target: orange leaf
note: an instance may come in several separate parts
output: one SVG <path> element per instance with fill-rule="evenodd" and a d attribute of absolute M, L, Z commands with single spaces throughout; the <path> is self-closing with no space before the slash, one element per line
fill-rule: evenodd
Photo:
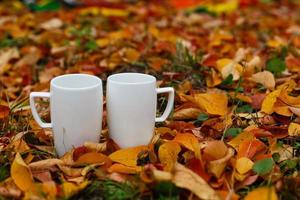
<path fill-rule="evenodd" d="M 142 151 L 148 150 L 148 146 L 136 146 L 138 147 L 134 147 L 123 149 L 121 149 L 109 155 L 109 157 L 112 161 L 128 166 L 133 167 L 137 166 L 137 164 L 138 154 Z"/>
<path fill-rule="evenodd" d="M 160 162 L 163 164 L 164 168 L 166 171 L 170 171 L 172 170 L 174 165 L 177 161 L 178 155 L 181 149 L 179 144 L 173 141 L 168 141 L 160 146 L 159 149 L 158 154 Z"/>
<path fill-rule="evenodd" d="M 254 139 L 254 135 L 250 132 L 248 132 L 244 131 L 234 138 L 229 142 L 227 143 L 230 145 L 234 148 L 236 149 L 234 150 L 238 150 L 239 147 L 242 142 L 243 144 L 243 142 L 248 140 L 252 140 Z"/>
<path fill-rule="evenodd" d="M 259 140 L 256 139 L 252 140 L 247 140 L 241 143 L 239 146 L 237 157 L 237 158 L 246 157 L 251 159 L 257 153 L 265 149 L 265 145 Z"/>
<path fill-rule="evenodd" d="M 130 174 L 135 174 L 140 171 L 141 171 L 141 167 L 135 166 L 127 166 L 122 164 L 116 163 L 114 164 L 108 168 L 108 172 L 110 173 L 117 172 L 115 173 Z"/>
<path fill-rule="evenodd" d="M 200 160 L 195 158 L 190 159 L 187 163 L 186 166 L 201 177 L 206 181 L 208 182 L 211 176 L 208 174 L 202 166 L 202 164 Z"/>
<path fill-rule="evenodd" d="M 186 133 L 182 134 L 177 134 L 173 140 L 173 141 L 178 143 L 188 149 L 194 152 L 196 157 L 199 158 L 200 158 L 200 146 L 197 138 L 193 135 L 189 133 Z"/>
<path fill-rule="evenodd" d="M 203 153 L 203 159 L 208 161 L 215 160 L 222 158 L 226 155 L 228 149 L 224 142 L 222 141 L 214 140 L 216 141 L 209 141 L 206 147 L 204 148 Z"/>
<path fill-rule="evenodd" d="M 227 114 L 227 109 L 228 99 L 227 95 L 219 93 L 203 93 L 194 95 L 192 101 L 196 104 L 202 109 L 206 111 L 207 113 L 215 115 L 223 115 Z"/>
<path fill-rule="evenodd" d="M 90 152 L 85 154 L 84 154 L 78 158 L 79 159 L 75 162 L 78 164 L 97 164 L 95 163 L 103 164 L 107 167 L 109 167 L 111 164 L 112 163 L 110 158 L 107 156 L 101 153 L 94 152 Z"/>

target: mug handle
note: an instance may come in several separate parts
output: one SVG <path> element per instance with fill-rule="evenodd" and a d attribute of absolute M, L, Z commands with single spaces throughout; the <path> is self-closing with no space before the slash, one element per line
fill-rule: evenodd
<path fill-rule="evenodd" d="M 37 97 L 50 98 L 50 93 L 48 92 L 31 92 L 30 95 L 30 105 L 32 112 L 32 114 L 34 118 L 39 125 L 40 126 L 43 128 L 51 128 L 52 126 L 52 124 L 50 123 L 46 123 L 42 122 L 42 121 L 38 114 L 36 109 L 35 104 L 34 98 Z"/>
<path fill-rule="evenodd" d="M 162 115 L 162 116 L 155 118 L 155 122 L 161 122 L 165 121 L 171 112 L 173 107 L 174 101 L 174 89 L 171 87 L 166 87 L 164 88 L 157 88 L 156 91 L 157 94 L 164 93 L 168 93 L 168 102 L 165 110 Z"/>

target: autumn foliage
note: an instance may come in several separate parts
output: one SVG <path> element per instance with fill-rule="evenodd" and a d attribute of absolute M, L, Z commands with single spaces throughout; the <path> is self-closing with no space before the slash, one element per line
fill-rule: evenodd
<path fill-rule="evenodd" d="M 296 1 L 258 1 L 254 0 L 202 1 L 156 1 L 131 1 L 119 3 L 105 3 L 93 6 L 68 8 L 63 6 L 47 8 L 46 4 L 31 10 L 19 1 L 1 1 L 0 6 L 0 199 L 200 199 L 234 199 L 257 200 L 300 199 L 300 159 L 300 75 L 300 4 Z M 86 73 L 98 76 L 105 82 L 109 74 L 121 72 L 140 72 L 156 76 L 158 86 L 173 86 L 176 91 L 174 111 L 166 122 L 157 124 L 151 142 L 147 145 L 121 149 L 109 137 L 106 121 L 106 112 L 104 103 L 103 128 L 99 143 L 86 142 L 82 147 L 76 147 L 59 159 L 54 150 L 52 130 L 40 128 L 32 118 L 28 101 L 30 91 L 48 91 L 51 78 L 68 73 Z M 48 102 L 40 98 L 38 110 L 44 121 L 50 121 Z M 164 110 L 166 96 L 158 96 L 158 115 Z"/>

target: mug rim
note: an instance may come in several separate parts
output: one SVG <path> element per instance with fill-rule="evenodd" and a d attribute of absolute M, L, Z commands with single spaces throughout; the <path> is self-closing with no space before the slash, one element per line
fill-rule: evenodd
<path fill-rule="evenodd" d="M 147 74 L 131 72 L 128 72 L 124 73 L 119 73 L 111 75 L 108 77 L 107 81 L 111 83 L 117 84 L 128 85 L 138 85 L 147 84 L 151 84 L 156 82 L 156 78 L 154 76 Z M 127 76 L 133 76 L 143 78 L 147 80 L 145 80 L 133 82 L 119 80 L 117 79 L 121 77 L 123 78 Z"/>
<path fill-rule="evenodd" d="M 50 85 L 56 88 L 64 90 L 83 90 L 92 89 L 98 87 L 102 85 L 102 81 L 99 77 L 92 75 L 88 74 L 84 74 L 76 73 L 74 74 L 67 74 L 61 75 L 56 77 L 51 80 Z M 55 83 L 59 80 L 64 78 L 73 77 L 77 77 L 75 76 L 79 77 L 83 77 L 95 79 L 96 83 L 92 84 L 88 85 L 90 86 L 74 87 L 68 87 Z"/>

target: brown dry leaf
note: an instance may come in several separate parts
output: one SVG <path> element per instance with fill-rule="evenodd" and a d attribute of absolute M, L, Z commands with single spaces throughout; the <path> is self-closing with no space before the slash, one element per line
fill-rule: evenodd
<path fill-rule="evenodd" d="M 172 182 L 178 187 L 186 189 L 194 193 L 198 198 L 206 200 L 219 200 L 220 198 L 215 190 L 214 190 L 207 184 L 205 180 L 204 180 L 199 176 L 184 166 L 178 163 L 174 165 L 174 170 L 172 178 Z"/>
<path fill-rule="evenodd" d="M 197 118 L 201 112 L 201 110 L 197 108 L 184 108 L 174 112 L 173 117 L 176 120 L 182 120 L 193 119 L 197 119 Z"/>
<path fill-rule="evenodd" d="M 260 187 L 255 189 L 249 193 L 248 194 L 245 198 L 245 200 L 278 200 L 277 193 L 276 195 L 275 189 L 274 187 L 270 187 L 264 186 L 266 187 Z"/>
<path fill-rule="evenodd" d="M 177 143 L 173 141 L 168 141 L 160 146 L 158 152 L 159 159 L 162 164 L 163 164 L 164 168 L 164 170 L 169 171 L 170 171 L 174 168 L 173 167 L 177 161 L 179 152 L 181 151 L 180 145 Z"/>
<path fill-rule="evenodd" d="M 300 124 L 294 123 L 290 123 L 290 124 L 288 128 L 288 134 L 291 136 L 300 136 Z"/>
<path fill-rule="evenodd" d="M 90 150 L 98 152 L 102 152 L 106 150 L 107 146 L 107 142 L 102 143 L 86 142 L 84 143 L 84 147 L 88 148 Z"/>
<path fill-rule="evenodd" d="M 263 71 L 252 75 L 251 80 L 257 83 L 259 83 L 266 87 L 267 88 L 271 90 L 273 90 L 275 86 L 275 80 L 274 76 L 271 72 L 267 71 Z"/>
<path fill-rule="evenodd" d="M 220 178 L 226 167 L 228 162 L 230 159 L 234 154 L 234 150 L 232 148 L 228 148 L 228 150 L 226 154 L 223 158 L 217 160 L 211 161 L 208 164 L 208 171 L 214 175 L 215 177 Z"/>
<path fill-rule="evenodd" d="M 11 167 L 11 176 L 15 183 L 21 190 L 26 192 L 27 191 L 32 190 L 34 187 L 34 182 L 33 177 L 29 168 L 23 160 L 20 154 L 18 153 L 17 153 Z"/>
<path fill-rule="evenodd" d="M 209 114 L 216 115 L 220 115 L 222 116 L 228 113 L 227 104 L 228 106 L 228 98 L 226 94 L 216 93 L 204 93 L 200 94 L 196 94 L 193 99 L 194 103 L 198 105 L 199 107 L 200 108 L 205 111 Z"/>
<path fill-rule="evenodd" d="M 0 105 L 0 119 L 4 119 L 4 118 L 8 117 L 10 110 L 8 106 Z"/>
<path fill-rule="evenodd" d="M 19 58 L 19 52 L 17 48 L 11 48 L 9 49 L 5 49 L 0 52 L 0 75 L 2 74 L 7 70 L 4 70 L 4 66 L 6 66 L 8 64 L 10 60 L 15 58 Z"/>
<path fill-rule="evenodd" d="M 137 166 L 137 163 L 138 155 L 141 151 L 145 151 L 148 150 L 148 146 L 144 146 L 145 145 L 141 146 L 133 147 L 131 148 L 121 149 L 117 151 L 116 151 L 109 155 L 109 158 L 114 162 L 115 162 L 128 166 L 133 167 Z"/>
<path fill-rule="evenodd" d="M 63 24 L 62 20 L 58 18 L 53 18 L 49 20 L 44 22 L 41 25 L 40 23 L 40 27 L 46 30 L 56 29 L 61 27 Z"/>
<path fill-rule="evenodd" d="M 180 134 L 176 134 L 175 139 L 174 137 L 173 141 L 178 143 L 184 147 L 194 152 L 196 157 L 199 158 L 200 158 L 200 146 L 198 140 L 193 134 L 187 133 L 182 133 L 184 134 L 178 133 Z"/>
<path fill-rule="evenodd" d="M 61 160 L 59 159 L 45 159 L 47 160 L 42 160 L 31 163 L 28 165 L 31 170 L 33 171 L 45 169 L 48 169 L 54 166 L 58 165 L 62 165 L 65 163 Z"/>
<path fill-rule="evenodd" d="M 114 164 L 108 168 L 108 172 L 110 173 L 114 173 L 114 172 L 118 173 L 127 174 L 135 174 L 141 171 L 142 168 L 138 166 L 127 166 L 122 164 L 116 163 Z"/>

